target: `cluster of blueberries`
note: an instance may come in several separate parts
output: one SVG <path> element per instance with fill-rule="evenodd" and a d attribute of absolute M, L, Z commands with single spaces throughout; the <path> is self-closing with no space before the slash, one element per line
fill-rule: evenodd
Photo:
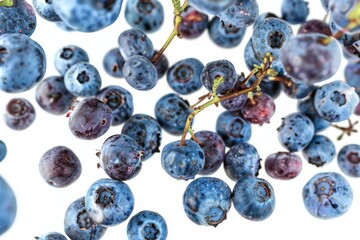
<path fill-rule="evenodd" d="M 133 97 L 125 88 L 114 85 L 101 88 L 101 77 L 96 67 L 91 64 L 85 50 L 76 45 L 66 45 L 56 52 L 54 64 L 60 76 L 44 77 L 47 63 L 45 52 L 39 44 L 30 38 L 36 27 L 36 14 L 68 31 L 95 32 L 112 24 L 120 14 L 123 0 L 94 1 L 34 0 L 32 6 L 24 0 L 0 0 L 0 90 L 6 93 L 21 93 L 34 88 L 36 101 L 44 111 L 57 115 L 69 114 L 69 128 L 73 135 L 82 140 L 92 140 L 104 135 L 111 126 L 122 125 L 121 133 L 107 137 L 99 151 L 100 166 L 110 178 L 97 180 L 89 188 L 85 196 L 74 201 L 66 210 L 63 230 L 70 239 L 100 239 L 109 227 L 122 223 L 130 217 L 134 207 L 134 196 L 125 182 L 137 176 L 142 168 L 142 162 L 149 159 L 161 149 L 161 162 L 163 169 L 173 178 L 180 180 L 191 180 L 183 195 L 184 210 L 189 219 L 199 225 L 216 226 L 225 220 L 231 205 L 246 219 L 260 221 L 270 217 L 275 207 L 274 189 L 267 180 L 257 177 L 261 159 L 255 147 L 248 143 L 251 136 L 251 124 L 268 124 L 276 109 L 275 100 L 282 90 L 289 98 L 298 99 L 298 112 L 286 115 L 278 129 L 279 142 L 287 150 L 269 155 L 265 160 L 264 168 L 269 176 L 276 179 L 289 180 L 298 176 L 302 168 L 302 161 L 296 152 L 301 152 L 308 162 L 318 167 L 328 164 L 336 157 L 335 146 L 329 138 L 319 133 L 334 123 L 349 120 L 351 127 L 342 129 L 348 133 L 355 131 L 349 119 L 352 114 L 360 115 L 360 47 L 359 0 L 320 0 L 329 17 L 329 22 L 307 19 L 309 8 L 304 0 L 283 0 L 281 18 L 271 13 L 259 14 L 259 7 L 256 0 L 190 0 L 181 5 L 180 1 L 173 0 L 175 11 L 182 19 L 178 31 L 183 38 L 193 39 L 201 36 L 206 29 L 212 41 L 221 47 L 228 48 L 238 46 L 242 40 L 246 29 L 253 25 L 253 34 L 245 46 L 244 59 L 250 71 L 261 69 L 271 61 L 270 70 L 277 74 L 267 74 L 253 91 L 220 101 L 220 105 L 226 110 L 217 117 L 216 131 L 199 131 L 191 134 L 191 139 L 170 142 L 161 148 L 162 131 L 178 136 L 192 130 L 189 116 L 203 105 L 192 106 L 179 95 L 191 94 L 203 87 L 209 92 L 201 98 L 225 97 L 236 92 L 245 90 L 257 83 L 258 73 L 247 76 L 237 73 L 232 63 L 226 60 L 211 61 L 205 65 L 195 58 L 183 59 L 170 66 L 165 54 L 159 57 L 147 33 L 157 32 L 164 20 L 164 10 L 159 0 L 128 0 L 125 4 L 125 18 L 132 28 L 121 33 L 118 38 L 118 48 L 111 49 L 104 55 L 103 66 L 108 74 L 116 78 L 124 78 L 131 88 L 141 91 L 150 91 L 164 75 L 175 93 L 169 93 L 158 99 L 155 105 L 155 117 L 144 114 L 134 114 Z M 352 187 L 340 173 L 324 172 L 316 175 L 307 182 L 303 189 L 304 205 L 311 215 L 323 219 L 341 216 L 350 208 L 353 197 Z M 72 150 L 64 146 L 55 146 L 42 155 L 39 166 L 40 174 L 48 184 L 54 187 L 67 187 L 78 179 L 82 170 L 80 161 Z M 128 239 L 166 239 L 168 230 L 164 218 L 156 212 L 145 210 L 132 216 L 127 225 Z M 13 98 L 5 105 L 4 120 L 9 129 L 22 130 L 32 125 L 36 115 L 33 105 L 25 98 Z M 0 175 L 0 235 L 10 228 L 16 216 L 16 201 L 14 191 Z M 360 144 L 352 144 L 342 147 L 337 156 L 340 170 L 350 177 L 360 177 Z M 338 71 L 342 54 L 348 61 L 345 70 L 345 81 L 321 82 L 330 78 Z M 222 179 L 199 175 L 212 175 L 222 164 L 229 179 L 237 182 L 232 190 Z M 60 233 L 51 232 L 35 239 L 68 239 Z M 0 140 L 0 162 L 6 157 L 7 149 L 4 142 Z M 292 24 L 301 24 L 297 34 L 293 33 Z M 220 84 L 215 80 L 224 79 Z"/>

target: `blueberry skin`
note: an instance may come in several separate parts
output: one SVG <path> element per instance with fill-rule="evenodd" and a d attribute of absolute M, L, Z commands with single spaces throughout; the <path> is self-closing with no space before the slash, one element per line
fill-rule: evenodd
<path fill-rule="evenodd" d="M 76 97 L 69 92 L 65 86 L 63 77 L 57 76 L 51 76 L 42 80 L 36 87 L 35 94 L 35 98 L 39 106 L 44 110 L 49 113 L 57 115 L 62 115 L 68 112 L 76 99 Z"/>
<path fill-rule="evenodd" d="M 142 165 L 141 158 L 142 160 L 142 153 L 141 148 L 136 141 L 132 138 L 124 134 L 115 134 L 106 139 L 102 145 L 100 153 L 100 164 L 103 169 L 107 175 L 113 179 L 122 181 L 129 180 L 133 178 L 138 175 L 141 169 Z"/>
<path fill-rule="evenodd" d="M 216 131 L 221 137 L 224 141 L 227 147 L 231 147 L 239 143 L 246 142 L 250 141 L 251 133 L 251 124 L 236 112 L 226 111 L 222 113 L 217 117 L 216 126 Z"/>
<path fill-rule="evenodd" d="M 164 10 L 162 5 L 159 1 L 155 0 L 134 0 L 132 1 L 127 1 L 125 11 L 125 18 L 128 24 L 134 28 L 137 28 L 149 33 L 152 33 L 160 29 L 164 21 Z"/>
<path fill-rule="evenodd" d="M 281 145 L 291 152 L 299 151 L 305 148 L 309 144 L 313 137 L 315 132 L 314 125 L 310 119 L 306 115 L 299 113 L 292 113 L 282 118 L 282 122 L 281 126 L 277 129 L 278 133 L 278 138 Z"/>
<path fill-rule="evenodd" d="M 301 159 L 298 155 L 294 153 L 284 152 L 276 152 L 278 153 L 271 154 L 266 158 L 265 163 L 265 169 L 267 174 L 271 177 L 276 179 L 287 180 L 293 179 L 299 175 L 302 169 L 302 163 Z"/>
<path fill-rule="evenodd" d="M 315 135 L 307 147 L 304 149 L 302 151 L 304 157 L 309 163 L 319 167 L 329 163 L 335 158 L 336 151 L 334 143 L 327 137 L 322 135 Z"/>
<path fill-rule="evenodd" d="M 99 179 L 91 185 L 87 191 L 85 198 L 85 207 L 88 214 L 91 219 L 99 224 L 99 225 L 108 227 L 112 226 L 117 225 L 125 221 L 131 214 L 133 210 L 134 206 L 134 197 L 129 186 L 125 183 L 117 180 L 111 179 Z"/>
<path fill-rule="evenodd" d="M 7 147 L 4 141 L 0 140 L 0 162 L 4 160 L 7 154 Z"/>
<path fill-rule="evenodd" d="M 238 181 L 241 177 L 248 176 L 257 176 L 258 172 L 261 167 L 260 163 L 261 159 L 255 147 L 248 143 L 240 143 L 235 145 L 228 150 L 225 155 L 224 164 L 224 169 L 226 174 L 231 180 Z"/>
<path fill-rule="evenodd" d="M 222 77 L 224 78 L 224 82 L 219 85 L 216 92 L 218 94 L 224 94 L 228 91 L 234 88 L 237 82 L 238 77 L 235 68 L 232 63 L 226 60 L 215 60 L 217 61 L 213 61 L 206 64 L 201 74 L 201 80 L 203 84 L 208 91 L 212 92 L 212 88 L 216 77 Z"/>
<path fill-rule="evenodd" d="M 186 121 L 188 117 L 192 112 L 192 110 L 187 102 L 177 95 L 172 93 L 169 93 L 160 98 L 156 103 L 155 108 L 155 116 L 158 122 L 163 129 L 170 134 L 175 135 L 181 135 L 185 126 Z"/>
<path fill-rule="evenodd" d="M 222 23 L 220 18 L 216 16 L 214 16 L 208 26 L 208 31 L 210 39 L 216 44 L 221 47 L 226 48 L 230 48 L 238 46 L 241 42 L 244 36 L 246 31 L 246 27 L 227 27 Z"/>
<path fill-rule="evenodd" d="M 266 12 L 262 13 L 255 18 L 255 21 L 253 25 L 252 24 L 253 28 L 254 30 L 257 25 L 259 23 L 265 19 L 271 17 L 277 18 L 279 17 L 275 14 L 271 12 Z"/>
<path fill-rule="evenodd" d="M 276 110 L 276 106 L 273 98 L 265 93 L 262 94 L 253 96 L 253 101 L 255 101 L 255 104 L 252 102 L 248 100 L 242 109 L 240 110 L 243 117 L 245 119 L 251 123 L 254 124 L 259 124 L 260 126 L 264 124 L 265 123 L 270 123 L 270 120 Z"/>
<path fill-rule="evenodd" d="M 205 156 L 204 152 L 198 143 L 191 140 L 185 140 L 185 146 L 180 146 L 180 140 L 178 141 L 170 142 L 162 149 L 161 154 L 161 163 L 164 170 L 172 177 L 178 180 L 185 180 L 194 179 L 195 175 L 199 173 L 203 168 L 205 164 Z"/>
<path fill-rule="evenodd" d="M 315 85 L 314 85 L 310 83 L 301 81 L 297 81 L 297 80 L 287 76 L 284 76 L 292 81 L 290 85 L 286 85 L 288 84 L 282 82 L 281 84 L 281 88 L 285 94 L 289 97 L 293 99 L 301 99 L 305 98 L 311 94 L 316 89 Z"/>
<path fill-rule="evenodd" d="M 48 21 L 54 22 L 58 22 L 62 21 L 53 8 L 52 4 L 52 0 L 32 0 L 33 6 L 36 12 L 43 18 Z"/>
<path fill-rule="evenodd" d="M 53 0 L 53 7 L 55 11 L 61 19 L 61 20 L 74 29 L 81 32 L 93 32 L 98 31 L 111 25 L 118 17 L 120 13 L 123 1 L 121 0 L 109 0 L 97 2 L 94 2 L 90 0 L 80 1 L 73 1 L 69 2 L 65 0 Z"/>
<path fill-rule="evenodd" d="M 89 58 L 87 52 L 83 49 L 75 45 L 67 45 L 57 50 L 54 57 L 54 65 L 57 71 L 63 76 L 65 75 L 68 69 L 74 65 L 79 62 L 89 62 Z"/>
<path fill-rule="evenodd" d="M 309 14 L 308 2 L 306 2 L 303 0 L 282 0 L 281 10 L 282 16 L 283 19 L 291 24 L 300 24 L 305 22 L 307 17 Z"/>
<path fill-rule="evenodd" d="M 36 14 L 33 7 L 24 0 L 13 0 L 13 7 L 8 7 L 0 6 L 0 23 L 1 21 L 0 30 L 0 35 L 8 33 L 17 33 L 26 35 L 31 36 L 35 30 L 37 22 L 36 18 Z"/>
<path fill-rule="evenodd" d="M 97 240 L 101 239 L 106 232 L 107 228 L 98 224 L 91 219 L 86 209 L 85 204 L 85 197 L 81 197 L 70 204 L 66 211 L 64 221 L 64 231 L 68 237 L 72 240 Z"/>
<path fill-rule="evenodd" d="M 164 76 L 167 71 L 169 67 L 169 62 L 165 54 L 162 54 L 158 60 L 158 61 L 154 63 L 154 65 L 157 71 L 158 79 L 160 79 Z M 159 52 L 155 50 L 153 57 L 154 56 Z"/>
<path fill-rule="evenodd" d="M 345 82 L 339 80 L 330 82 L 319 87 L 315 94 L 314 99 L 314 105 L 316 110 L 320 116 L 331 122 L 339 122 L 348 119 L 354 111 L 356 107 L 359 102 L 359 97 L 356 93 L 354 88 L 353 88 Z"/>
<path fill-rule="evenodd" d="M 41 156 L 39 164 L 39 170 L 42 177 L 49 185 L 54 187 L 61 188 L 69 186 L 73 183 L 80 177 L 82 170 L 81 162 L 73 151 L 67 147 L 63 146 L 57 146 L 48 150 Z"/>
<path fill-rule="evenodd" d="M 95 97 L 107 104 L 111 110 L 112 114 L 112 120 L 111 125 L 114 126 L 120 125 L 129 119 L 133 113 L 134 110 L 132 94 L 128 91 L 120 86 L 110 85 L 100 90 L 100 92 Z"/>
<path fill-rule="evenodd" d="M 153 211 L 145 210 L 134 215 L 129 221 L 127 225 L 127 234 L 128 240 L 138 240 L 142 239 L 155 240 L 167 240 L 168 230 L 167 225 L 165 219 L 158 213 Z"/>
<path fill-rule="evenodd" d="M 299 112 L 305 115 L 311 119 L 313 123 L 315 128 L 315 132 L 319 132 L 329 127 L 331 123 L 319 115 L 316 110 L 314 104 L 314 96 L 317 89 L 315 89 L 311 95 L 299 101 L 298 100 L 297 108 Z"/>
<path fill-rule="evenodd" d="M 275 197 L 273 188 L 269 182 L 264 179 L 257 178 L 253 176 L 246 176 L 239 179 L 236 183 L 233 189 L 232 196 L 232 201 L 235 208 L 238 213 L 245 218 L 249 220 L 256 221 L 261 221 L 266 219 L 272 214 L 275 207 Z"/>
<path fill-rule="evenodd" d="M 199 174 L 204 175 L 208 175 L 212 174 L 218 170 L 223 162 L 225 157 L 225 151 L 226 147 L 225 143 L 219 134 L 216 133 L 211 131 L 207 131 L 203 130 L 204 131 L 199 131 L 194 134 L 197 139 L 199 140 L 201 148 L 203 149 L 205 156 L 205 164 L 204 166 L 199 173 Z"/>
<path fill-rule="evenodd" d="M 161 143 L 162 131 L 160 126 L 158 122 L 152 117 L 148 115 L 144 114 L 135 114 L 129 119 L 124 123 L 121 133 L 126 135 L 134 139 L 139 145 L 141 149 L 142 153 L 142 161 L 148 160 L 151 156 L 157 152 L 160 152 L 159 148 Z"/>
<path fill-rule="evenodd" d="M 293 37 L 293 32 L 290 24 L 287 22 L 278 18 L 270 17 L 258 23 L 254 29 L 252 36 L 252 43 L 253 49 L 257 58 L 262 60 L 264 56 L 267 52 L 271 53 L 275 59 L 279 59 L 280 54 L 280 50 L 289 39 Z"/>
<path fill-rule="evenodd" d="M 252 71 L 254 67 L 254 64 L 259 65 L 260 61 L 257 58 L 255 54 L 254 50 L 252 46 L 252 39 L 251 36 L 247 43 L 244 49 L 244 57 L 245 63 L 249 71 Z"/>
<path fill-rule="evenodd" d="M 203 86 L 200 77 L 202 71 L 204 66 L 198 59 L 192 58 L 186 58 L 175 63 L 168 69 L 167 74 L 167 81 L 169 85 L 172 89 L 178 93 L 183 95 L 190 94 L 198 90 Z"/>
<path fill-rule="evenodd" d="M 35 237 L 36 240 L 67 240 L 67 239 L 63 234 L 56 232 L 50 232 L 48 233 L 47 233 L 38 237 Z"/>
<path fill-rule="evenodd" d="M 15 130 L 23 130 L 29 127 L 34 121 L 36 117 L 36 113 L 34 108 L 32 104 L 27 100 L 23 98 L 12 98 L 7 104 L 5 108 L 4 116 L 4 120 L 7 126 L 12 129 Z"/>
<path fill-rule="evenodd" d="M 213 177 L 201 177 L 192 181 L 187 187 L 183 195 L 183 206 L 186 214 L 189 219 L 195 223 L 199 225 L 208 226 L 216 226 L 226 219 L 227 214 L 230 209 L 231 205 L 231 189 L 225 182 L 220 179 Z"/>
<path fill-rule="evenodd" d="M 359 95 L 360 95 L 360 80 L 359 82 L 360 76 L 360 64 L 355 62 L 354 63 L 350 62 L 349 61 L 346 65 L 345 70 L 344 69 L 346 83 L 355 88 L 355 92 Z"/>
<path fill-rule="evenodd" d="M 123 66 L 125 62 L 125 60 L 122 56 L 118 48 L 112 48 L 106 53 L 103 59 L 103 67 L 107 74 L 108 74 L 113 77 L 118 78 L 122 78 L 124 77 L 122 71 Z"/>
<path fill-rule="evenodd" d="M 17 34 L 4 34 L 0 35 L 0 86 L 0 90 L 9 93 L 20 93 L 28 90 L 35 86 L 42 79 L 45 74 L 46 68 L 46 56 L 42 47 L 36 42 L 24 34 Z"/>
<path fill-rule="evenodd" d="M 253 24 L 256 18 L 259 14 L 259 7 L 256 0 L 236 0 L 232 5 L 228 7 L 228 8 L 217 15 L 225 25 L 226 26 L 230 28 L 246 28 Z"/>
<path fill-rule="evenodd" d="M 15 219 L 17 212 L 17 204 L 16 197 L 10 185 L 6 182 L 4 178 L 0 176 L 0 190 L 1 188 L 0 195 L 0 236 L 8 230 L 12 225 Z"/>
<path fill-rule="evenodd" d="M 124 58 L 126 60 L 132 56 L 136 55 L 140 55 L 150 59 L 153 57 L 154 53 L 154 48 L 152 42 L 148 36 L 142 31 L 139 29 L 133 28 L 124 31 L 119 35 L 118 39 L 118 43 L 119 49 L 121 54 Z"/>
<path fill-rule="evenodd" d="M 302 191 L 302 195 L 305 207 L 309 213 L 313 216 L 317 218 L 324 219 L 330 219 L 338 217 L 344 214 L 350 207 L 352 203 L 353 197 L 353 191 L 351 187 L 345 178 L 341 175 L 337 173 L 333 172 L 323 172 L 317 174 L 310 179 L 304 186 Z"/>
<path fill-rule="evenodd" d="M 189 5 L 186 8 L 181 14 L 182 18 L 183 18 L 179 26 L 179 31 L 182 37 L 186 39 L 194 39 L 199 37 L 204 33 L 208 26 L 208 19 L 209 19 L 208 15 L 198 11 L 193 7 Z"/>
<path fill-rule="evenodd" d="M 65 86 L 68 90 L 70 92 L 75 96 L 80 97 L 88 97 L 95 96 L 99 91 L 101 87 L 102 82 L 101 77 L 96 67 L 86 62 L 80 62 L 75 64 L 69 68 L 64 76 L 64 80 Z"/>
<path fill-rule="evenodd" d="M 110 108 L 103 102 L 95 98 L 85 98 L 78 103 L 74 108 L 70 115 L 68 124 L 70 129 L 74 136 L 80 139 L 86 140 L 90 140 L 95 139 L 101 136 L 107 132 L 111 125 L 112 119 L 112 113 Z"/>
<path fill-rule="evenodd" d="M 143 56 L 139 55 L 135 55 L 128 58 L 125 62 L 122 70 L 124 75 L 125 79 L 130 86 L 138 90 L 145 91 L 150 90 L 156 86 L 158 79 L 157 70 L 152 62 L 147 58 Z"/>
<path fill-rule="evenodd" d="M 360 177 L 360 145 L 356 144 L 348 144 L 343 147 L 339 152 L 337 158 L 338 164 L 342 172 L 349 176 L 354 177 Z"/>
<path fill-rule="evenodd" d="M 327 35 L 327 36 L 331 36 L 332 34 L 329 26 L 328 23 L 318 19 L 312 19 L 303 23 L 299 28 L 297 34 L 317 33 L 321 33 Z"/>
<path fill-rule="evenodd" d="M 189 5 L 193 6 L 194 7 L 199 11 L 207 14 L 211 14 L 215 15 L 225 10 L 233 4 L 236 0 L 224 0 L 220 1 L 206 0 L 189 0 Z"/>

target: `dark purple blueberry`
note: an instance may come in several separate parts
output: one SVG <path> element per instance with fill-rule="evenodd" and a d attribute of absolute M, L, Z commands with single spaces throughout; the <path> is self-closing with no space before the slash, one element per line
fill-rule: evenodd
<path fill-rule="evenodd" d="M 72 150 L 67 147 L 63 146 L 56 146 L 46 151 L 41 157 L 39 164 L 39 170 L 42 177 L 48 184 L 54 187 L 61 188 L 69 186 L 73 183 L 80 177 L 82 170 L 81 162 Z"/>
<path fill-rule="evenodd" d="M 44 234 L 40 236 L 36 236 L 35 239 L 38 240 L 67 240 L 67 239 L 63 234 L 56 232 L 51 232 Z"/>
<path fill-rule="evenodd" d="M 203 168 L 199 173 L 199 174 L 204 175 L 208 175 L 212 174 L 218 170 L 223 162 L 225 157 L 225 150 L 226 146 L 220 135 L 216 133 L 211 131 L 207 131 L 203 130 L 204 131 L 199 131 L 194 134 L 200 143 L 200 145 L 204 152 L 205 156 L 205 164 Z"/>
<path fill-rule="evenodd" d="M 188 39 L 192 39 L 197 38 L 202 35 L 205 30 L 207 29 L 208 25 L 208 15 L 198 11 L 193 7 L 191 6 L 187 6 L 187 8 L 181 13 L 182 19 L 182 20 L 179 27 L 179 31 L 182 37 Z"/>
<path fill-rule="evenodd" d="M 133 178 L 140 172 L 142 165 L 141 158 L 142 160 L 142 153 L 141 148 L 136 141 L 132 138 L 124 134 L 115 134 L 106 139 L 102 145 L 100 153 L 100 164 L 103 169 L 108 176 L 114 179 L 122 181 L 128 180 Z"/>
<path fill-rule="evenodd" d="M 260 89 L 261 87 L 261 92 L 266 94 L 270 96 L 271 98 L 275 100 L 280 94 L 282 89 L 281 88 L 281 83 L 280 83 L 276 81 L 265 81 L 265 78 L 259 85 Z"/>
<path fill-rule="evenodd" d="M 122 56 L 119 50 L 119 48 L 112 48 L 106 53 L 103 59 L 103 66 L 107 74 L 108 74 L 113 77 L 118 78 L 123 78 L 123 76 L 122 69 L 125 62 L 125 60 Z"/>
<path fill-rule="evenodd" d="M 124 15 L 126 20 L 128 24 L 134 28 L 137 28 L 145 32 L 150 33 L 156 32 L 162 25 L 164 21 L 164 10 L 161 2 L 157 0 L 132 0 L 126 2 L 126 6 Z"/>
<path fill-rule="evenodd" d="M 33 6 L 29 4 L 24 0 L 13 0 L 9 1 L 1 1 L 0 10 L 0 35 L 7 33 L 20 33 L 28 36 L 32 35 L 36 28 L 37 21 L 35 12 Z"/>
<path fill-rule="evenodd" d="M 167 225 L 165 220 L 159 213 L 152 211 L 144 210 L 140 212 L 131 217 L 127 225 L 127 234 L 128 240 L 137 240 L 141 239 L 158 240 L 166 240 L 168 234 L 168 230 Z"/>
<path fill-rule="evenodd" d="M 144 114 L 135 114 L 129 119 L 124 123 L 121 133 L 126 135 L 134 139 L 139 145 L 141 149 L 142 153 L 142 161 L 149 159 L 154 153 L 160 152 L 159 148 L 161 143 L 162 131 L 160 126 L 156 119 L 148 115 Z"/>
<path fill-rule="evenodd" d="M 294 153 L 284 152 L 276 152 L 278 153 L 271 154 L 266 158 L 265 163 L 265 169 L 267 174 L 271 177 L 276 179 L 287 180 L 292 179 L 298 176 L 300 173 L 302 169 L 302 163 L 301 159 L 298 155 Z"/>
<path fill-rule="evenodd" d="M 180 94 L 189 94 L 194 92 L 198 90 L 203 86 L 200 77 L 202 71 L 204 66 L 198 59 L 192 58 L 186 58 L 175 63 L 168 69 L 167 74 L 167 81 L 170 87 L 175 91 Z"/>
<path fill-rule="evenodd" d="M 304 149 L 302 151 L 304 157 L 309 163 L 319 167 L 329 163 L 335 158 L 336 151 L 334 143 L 327 137 L 322 135 L 315 135 L 307 147 Z"/>
<path fill-rule="evenodd" d="M 92 184 L 87 191 L 85 198 L 85 207 L 88 214 L 91 219 L 99 225 L 108 227 L 117 225 L 125 221 L 131 214 L 133 210 L 134 206 L 134 197 L 132 192 L 128 185 L 124 182 L 112 179 L 99 179 Z"/>
<path fill-rule="evenodd" d="M 44 110 L 49 113 L 58 115 L 62 115 L 68 112 L 76 99 L 77 98 L 67 90 L 65 86 L 63 77 L 57 76 L 52 76 L 44 79 L 36 86 L 35 98 L 40 107 Z"/>
<path fill-rule="evenodd" d="M 249 220 L 254 221 L 260 221 L 264 220 L 270 216 L 273 212 L 275 208 L 275 199 L 274 190 L 270 183 L 264 179 L 257 178 L 253 176 L 246 176 L 238 180 L 235 185 L 232 194 L 232 200 L 234 207 L 239 214 L 243 217 Z"/>
<path fill-rule="evenodd" d="M 63 76 L 64 76 L 68 69 L 75 64 L 79 62 L 89 62 L 89 58 L 87 52 L 83 49 L 75 45 L 67 45 L 57 50 L 54 57 L 54 64 L 57 71 Z"/>
<path fill-rule="evenodd" d="M 248 143 L 239 143 L 239 144 L 232 146 L 226 153 L 224 161 L 224 169 L 227 176 L 232 180 L 236 181 L 242 177 L 247 176 L 257 176 L 258 172 L 261 167 L 260 163 L 261 159 L 255 147 Z"/>
<path fill-rule="evenodd" d="M 358 144 L 348 144 L 341 148 L 337 156 L 338 164 L 342 172 L 349 176 L 354 177 L 360 177 L 360 145 Z"/>
<path fill-rule="evenodd" d="M 359 102 L 354 111 L 354 114 L 358 116 L 360 116 L 360 102 Z"/>
<path fill-rule="evenodd" d="M 302 191 L 302 195 L 305 207 L 309 213 L 313 216 L 317 218 L 324 219 L 331 219 L 342 215 L 347 212 L 350 207 L 352 203 L 353 197 L 353 191 L 351 187 L 345 178 L 341 175 L 337 173 L 333 172 L 322 172 L 324 173 L 319 173 L 312 177 L 304 186 Z"/>
<path fill-rule="evenodd" d="M 291 24 L 300 24 L 305 22 L 309 14 L 309 11 L 308 2 L 307 2 L 303 0 L 282 0 L 281 10 L 282 16 L 283 19 Z"/>
<path fill-rule="evenodd" d="M 251 101 L 250 99 L 249 99 L 241 110 L 241 113 L 244 119 L 245 119 L 251 123 L 255 124 L 259 124 L 260 126 L 265 123 L 270 123 L 271 118 L 275 112 L 276 108 L 275 103 L 272 97 L 264 93 L 260 94 L 262 95 L 254 95 Z"/>
<path fill-rule="evenodd" d="M 225 220 L 230 209 L 231 205 L 231 189 L 225 182 L 220 179 L 212 177 L 200 177 L 191 182 L 187 187 L 183 195 L 183 207 L 188 218 L 193 222 L 199 225 L 208 226 L 213 226 L 215 227 Z"/>
<path fill-rule="evenodd" d="M 95 98 L 85 98 L 78 103 L 74 108 L 69 118 L 69 127 L 72 133 L 78 138 L 86 140 L 90 140 L 95 139 L 105 134 L 111 125 L 112 119 L 112 112 L 110 108 L 103 102 Z"/>
<path fill-rule="evenodd" d="M 111 125 L 114 126 L 120 125 L 129 119 L 133 113 L 134 110 L 132 94 L 128 91 L 120 86 L 110 85 L 100 90 L 96 97 L 107 105 L 111 109 L 112 115 L 112 120 Z"/>
<path fill-rule="evenodd" d="M 0 162 L 4 160 L 7 154 L 7 147 L 5 143 L 3 142 L 5 141 L 0 140 Z"/>
<path fill-rule="evenodd" d="M 17 204 L 16 197 L 12 188 L 5 180 L 1 175 L 0 178 L 0 190 L 1 188 L 0 195 L 0 236 L 4 233 L 12 226 L 17 214 Z"/>
<path fill-rule="evenodd" d="M 98 224 L 91 219 L 85 207 L 85 197 L 81 197 L 70 204 L 66 211 L 64 221 L 64 230 L 66 234 L 70 239 L 75 240 L 88 240 L 90 239 L 97 240 L 101 239 L 106 232 L 107 228 Z"/>
<path fill-rule="evenodd" d="M 154 54 L 154 50 L 152 42 L 148 36 L 143 32 L 139 29 L 134 28 L 122 32 L 118 38 L 118 44 L 120 51 L 121 55 L 123 56 L 125 60 L 135 55 L 140 55 L 146 57 L 146 58 L 151 59 Z"/>
<path fill-rule="evenodd" d="M 251 124 L 245 119 L 237 112 L 225 111 L 218 116 L 216 122 L 216 131 L 221 137 L 225 143 L 227 147 L 231 147 L 239 143 L 248 142 L 251 136 Z"/>
<path fill-rule="evenodd" d="M 175 135 L 181 135 L 184 129 L 186 121 L 188 117 L 192 112 L 192 110 L 189 105 L 187 101 L 183 100 L 180 96 L 170 93 L 162 97 L 156 102 L 155 109 L 155 116 L 158 122 L 163 129 L 168 133 Z"/>
<path fill-rule="evenodd" d="M 178 180 L 186 180 L 193 179 L 203 168 L 205 164 L 205 156 L 204 152 L 198 143 L 191 140 L 185 140 L 185 145 L 183 146 L 180 145 L 180 141 L 176 141 L 168 143 L 162 150 L 161 155 L 161 163 L 164 170 L 172 177 Z"/>
<path fill-rule="evenodd" d="M 248 96 L 247 94 L 240 94 L 239 96 L 223 100 L 220 103 L 221 106 L 227 110 L 232 112 L 239 111 L 245 104 L 247 100 Z M 243 83 L 244 79 L 244 77 L 243 75 L 239 75 L 238 78 L 237 83 L 233 89 L 228 94 L 242 90 L 245 87 Z"/>
<path fill-rule="evenodd" d="M 316 33 L 321 33 L 328 36 L 332 36 L 332 34 L 329 25 L 325 22 L 321 20 L 317 19 L 314 19 L 307 21 L 302 24 L 301 25 L 299 28 L 297 33 L 299 34 Z"/>
<path fill-rule="evenodd" d="M 14 130 L 23 130 L 29 127 L 34 121 L 36 117 L 36 113 L 34 108 L 32 104 L 27 100 L 23 98 L 12 98 L 6 105 L 4 114 L 4 118 L 6 125 L 10 128 Z"/>

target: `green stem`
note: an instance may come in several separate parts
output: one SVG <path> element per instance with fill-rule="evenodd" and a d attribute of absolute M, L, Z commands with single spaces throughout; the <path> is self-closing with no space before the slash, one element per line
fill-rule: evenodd
<path fill-rule="evenodd" d="M 4 6 L 7 7 L 12 7 L 14 5 L 13 0 L 0 0 L 0 7 Z"/>

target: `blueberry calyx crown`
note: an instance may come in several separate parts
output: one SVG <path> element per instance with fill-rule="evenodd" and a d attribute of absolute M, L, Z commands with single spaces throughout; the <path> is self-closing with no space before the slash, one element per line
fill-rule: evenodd
<path fill-rule="evenodd" d="M 104 187 L 100 187 L 96 192 L 96 197 L 95 202 L 104 208 L 113 204 L 114 204 L 114 192 L 110 189 Z"/>

